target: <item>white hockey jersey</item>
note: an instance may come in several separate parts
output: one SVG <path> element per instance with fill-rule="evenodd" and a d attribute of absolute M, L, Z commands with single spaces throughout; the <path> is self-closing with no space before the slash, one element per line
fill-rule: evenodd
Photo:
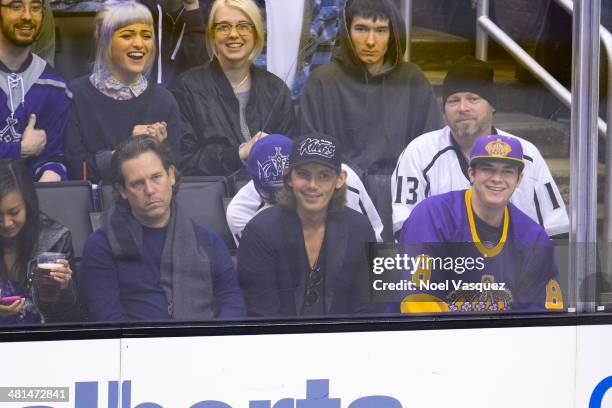
<path fill-rule="evenodd" d="M 471 187 L 467 173 L 468 161 L 452 138 L 450 128 L 447 126 L 441 129 L 421 135 L 412 141 L 400 155 L 391 181 L 393 232 L 398 231 L 418 203 L 427 197 L 455 190 L 462 190 Z M 523 147 L 525 164 L 522 181 L 509 200 L 536 222 L 544 227 L 549 236 L 565 233 L 569 232 L 569 218 L 562 198 L 546 163 L 537 148 L 530 142 L 500 130 L 493 133 L 514 137 L 520 141 Z"/>
<path fill-rule="evenodd" d="M 251 181 L 239 190 L 229 204 L 226 211 L 226 217 L 229 228 L 238 247 L 241 234 L 246 225 L 256 214 L 258 210 L 263 205 L 261 197 L 256 190 L 253 182 Z M 375 233 L 377 241 L 382 242 L 381 234 L 383 229 L 383 225 L 380 217 L 362 182 L 358 176 L 349 166 L 342 164 L 342 169 L 347 172 L 347 185 L 346 206 L 367 216 Z"/>

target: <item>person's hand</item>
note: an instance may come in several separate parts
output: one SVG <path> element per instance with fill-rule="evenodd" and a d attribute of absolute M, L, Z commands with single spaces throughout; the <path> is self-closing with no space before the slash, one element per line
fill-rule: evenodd
<path fill-rule="evenodd" d="M 142 135 L 146 134 L 156 138 L 159 142 L 163 142 L 167 137 L 167 126 L 166 122 L 162 121 L 151 124 L 145 125 L 135 125 L 132 132 L 132 136 Z"/>
<path fill-rule="evenodd" d="M 55 172 L 50 170 L 45 170 L 42 175 L 38 181 L 41 182 L 57 182 L 61 181 L 61 176 Z"/>
<path fill-rule="evenodd" d="M 35 129 L 36 121 L 36 114 L 31 114 L 26 127 L 23 132 L 21 142 L 21 157 L 24 158 L 32 156 L 36 156 L 40 154 L 46 145 L 46 133 L 44 129 Z"/>
<path fill-rule="evenodd" d="M 61 267 L 53 269 L 50 273 L 50 275 L 54 280 L 60 284 L 60 289 L 65 290 L 68 286 L 69 282 L 72 277 L 72 271 L 70 267 L 69 262 L 65 259 L 58 259 L 57 263 L 62 265 Z"/>
<path fill-rule="evenodd" d="M 252 148 L 255 143 L 262 138 L 263 138 L 269 135 L 263 131 L 259 131 L 247 142 L 240 145 L 239 150 L 239 154 L 240 158 L 243 162 L 247 160 L 250 154 Z"/>
<path fill-rule="evenodd" d="M 9 316 L 14 315 L 20 313 L 23 306 L 25 302 L 25 298 L 20 298 L 22 299 L 17 300 L 10 304 L 0 304 L 0 316 Z"/>

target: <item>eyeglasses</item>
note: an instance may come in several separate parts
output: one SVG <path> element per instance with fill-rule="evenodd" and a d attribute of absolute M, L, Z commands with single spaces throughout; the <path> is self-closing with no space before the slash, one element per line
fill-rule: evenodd
<path fill-rule="evenodd" d="M 319 292 L 319 287 L 322 281 L 322 277 L 320 269 L 318 265 L 309 271 L 308 277 L 307 288 L 305 298 L 305 305 L 309 307 L 317 303 L 320 297 Z"/>
<path fill-rule="evenodd" d="M 215 32 L 228 36 L 234 27 L 239 35 L 246 35 L 251 34 L 254 27 L 254 25 L 250 23 L 246 22 L 241 22 L 234 25 L 228 23 L 223 22 L 219 23 L 215 23 L 214 28 Z"/>
<path fill-rule="evenodd" d="M 12 2 L 8 4 L 0 4 L 0 7 L 4 7 L 9 9 L 12 13 L 19 14 L 23 14 L 25 11 L 27 6 L 23 2 L 15 1 L 17 2 Z M 29 10 L 31 14 L 42 14 L 44 8 L 43 3 L 39 2 L 34 2 L 29 5 Z"/>

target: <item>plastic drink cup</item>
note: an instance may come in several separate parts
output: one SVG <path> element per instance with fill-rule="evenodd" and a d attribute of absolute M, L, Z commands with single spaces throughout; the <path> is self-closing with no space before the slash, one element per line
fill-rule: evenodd
<path fill-rule="evenodd" d="M 37 287 L 39 300 L 45 302 L 54 302 L 60 299 L 60 283 L 54 280 L 50 273 L 51 271 L 62 267 L 63 265 L 57 261 L 65 258 L 65 254 L 54 252 L 44 252 L 37 255 L 37 265 L 34 277 L 36 286 Z"/>

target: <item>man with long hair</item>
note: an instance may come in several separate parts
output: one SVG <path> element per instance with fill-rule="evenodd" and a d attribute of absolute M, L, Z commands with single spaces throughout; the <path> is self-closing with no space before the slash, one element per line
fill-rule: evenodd
<path fill-rule="evenodd" d="M 334 139 L 324 134 L 314 133 L 305 136 L 294 143 L 285 174 L 283 190 L 277 196 L 278 204 L 256 215 L 247 225 L 243 233 L 238 253 L 238 271 L 239 279 L 246 300 L 248 315 L 265 317 L 274 316 L 315 316 L 366 312 L 370 310 L 368 267 L 365 243 L 376 241 L 372 227 L 365 216 L 345 206 L 347 173 L 342 167 L 340 147 Z"/>

